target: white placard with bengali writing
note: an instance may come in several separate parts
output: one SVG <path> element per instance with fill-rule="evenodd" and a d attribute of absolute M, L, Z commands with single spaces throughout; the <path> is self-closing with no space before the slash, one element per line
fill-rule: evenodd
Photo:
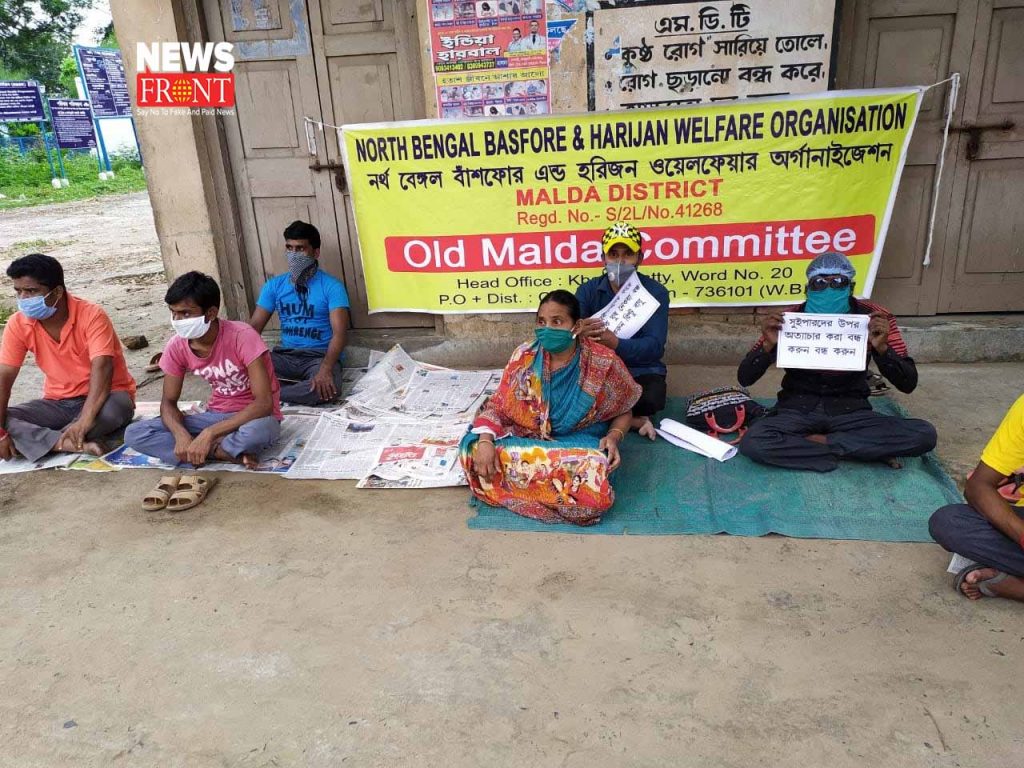
<path fill-rule="evenodd" d="M 779 333 L 777 349 L 777 367 L 784 368 L 836 371 L 863 371 L 867 364 L 868 325 L 870 318 L 866 315 L 841 315 L 798 313 L 783 313 L 783 326 Z"/>
<path fill-rule="evenodd" d="M 621 287 L 611 302 L 593 316 L 602 319 L 609 330 L 620 339 L 630 339 L 643 328 L 659 307 L 659 302 L 641 283 L 638 273 L 634 272 Z"/>

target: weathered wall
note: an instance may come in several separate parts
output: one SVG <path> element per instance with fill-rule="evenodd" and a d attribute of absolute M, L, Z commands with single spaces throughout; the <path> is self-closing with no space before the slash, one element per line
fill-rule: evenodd
<path fill-rule="evenodd" d="M 193 268 L 210 274 L 223 284 L 224 275 L 218 257 L 216 223 L 219 219 L 216 202 L 211 205 L 213 199 L 200 120 L 186 115 L 153 114 L 141 109 L 135 118 L 161 252 L 169 280 Z M 189 40 L 181 5 L 167 0 L 111 0 L 111 9 L 118 36 L 123 43 L 122 51 L 129 89 L 135 104 L 136 42 Z"/>

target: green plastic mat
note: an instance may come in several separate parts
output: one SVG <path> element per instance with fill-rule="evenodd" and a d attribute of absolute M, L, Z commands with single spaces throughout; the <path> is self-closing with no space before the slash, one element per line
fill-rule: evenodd
<path fill-rule="evenodd" d="M 467 521 L 471 529 L 578 533 L 651 535 L 727 533 L 754 537 L 776 532 L 790 537 L 908 542 L 931 541 L 926 524 L 931 513 L 943 505 L 963 502 L 960 492 L 933 454 L 903 460 L 903 469 L 895 470 L 881 464 L 843 462 L 837 470 L 827 473 L 788 470 L 758 465 L 739 455 L 724 463 L 698 456 L 660 439 L 652 443 L 631 432 L 622 445 L 623 466 L 612 477 L 617 501 L 598 525 L 583 528 L 566 524 L 544 524 L 471 499 L 470 504 L 476 514 Z M 903 408 L 886 397 L 872 401 L 877 412 L 905 416 Z M 662 415 L 681 420 L 683 400 L 672 397 Z"/>

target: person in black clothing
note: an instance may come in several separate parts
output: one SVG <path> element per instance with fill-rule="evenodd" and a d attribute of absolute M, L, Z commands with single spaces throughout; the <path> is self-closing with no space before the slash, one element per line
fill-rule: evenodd
<path fill-rule="evenodd" d="M 898 467 L 892 457 L 922 455 L 936 447 L 936 430 L 925 420 L 894 417 L 876 413 L 869 403 L 868 371 L 836 372 L 793 369 L 785 372 L 776 408 L 754 423 L 741 440 L 738 451 L 756 462 L 788 468 L 827 472 L 836 468 L 841 458 L 886 462 Z M 808 264 L 807 302 L 788 311 L 833 314 L 870 314 L 868 356 L 876 362 L 879 372 L 903 393 L 910 393 L 917 387 L 918 372 L 892 315 L 881 306 L 852 297 L 855 273 L 852 263 L 842 253 L 824 253 Z M 738 382 L 745 387 L 757 381 L 776 360 L 776 348 L 783 317 L 778 313 L 765 317 L 761 337 L 741 363 L 738 370 Z"/>

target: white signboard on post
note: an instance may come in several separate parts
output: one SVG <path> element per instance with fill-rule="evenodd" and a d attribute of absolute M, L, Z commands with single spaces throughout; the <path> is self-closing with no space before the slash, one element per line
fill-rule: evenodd
<path fill-rule="evenodd" d="M 784 368 L 836 371 L 864 371 L 867 364 L 867 348 L 869 315 L 841 315 L 794 313 L 783 314 L 783 326 L 779 333 L 777 349 L 777 367 Z"/>

